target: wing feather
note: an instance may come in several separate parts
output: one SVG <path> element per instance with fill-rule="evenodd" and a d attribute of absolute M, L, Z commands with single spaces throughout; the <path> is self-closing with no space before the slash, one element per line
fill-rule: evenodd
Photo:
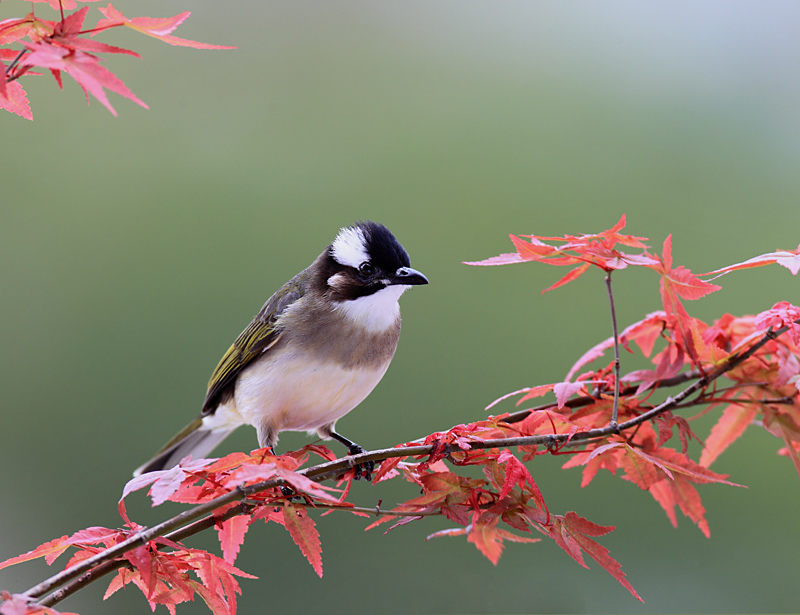
<path fill-rule="evenodd" d="M 223 401 L 233 394 L 236 379 L 242 370 L 277 343 L 281 335 L 281 329 L 278 325 L 278 318 L 288 307 L 304 295 L 306 287 L 306 270 L 293 278 L 270 297 L 253 320 L 238 337 L 219 362 L 209 382 L 207 394 L 203 407 L 203 415 L 212 414 Z"/>

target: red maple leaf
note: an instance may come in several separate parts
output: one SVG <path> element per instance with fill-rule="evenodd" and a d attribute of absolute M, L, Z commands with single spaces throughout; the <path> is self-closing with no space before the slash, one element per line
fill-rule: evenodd
<path fill-rule="evenodd" d="M 237 515 L 225 521 L 220 525 L 217 526 L 218 534 L 223 555 L 226 562 L 233 564 L 243 542 L 251 520 L 249 516 L 243 515 Z"/>
<path fill-rule="evenodd" d="M 310 479 L 303 475 L 293 471 L 279 467 L 277 470 L 278 475 L 297 490 L 310 496 L 330 503 L 341 504 L 340 499 L 333 496 L 325 491 L 338 491 L 340 490 L 322 485 Z"/>
<path fill-rule="evenodd" d="M 294 541 L 320 578 L 323 576 L 322 561 L 322 552 L 319 534 L 313 521 L 305 509 L 286 502 L 283 509 L 283 516 L 284 524 Z"/>
<path fill-rule="evenodd" d="M 669 318 L 665 312 L 661 311 L 657 311 L 649 314 L 643 319 L 625 328 L 620 335 L 620 342 L 629 352 L 633 352 L 628 345 L 634 341 L 639 347 L 644 356 L 650 356 L 656 340 L 664 331 L 668 324 Z"/>
<path fill-rule="evenodd" d="M 515 486 L 518 486 L 523 493 L 527 492 L 531 494 L 538 507 L 547 512 L 547 509 L 542 494 L 526 466 L 509 451 L 506 449 L 501 453 L 497 459 L 497 463 L 506 465 L 504 481 L 499 497 L 501 499 L 507 496 Z"/>
<path fill-rule="evenodd" d="M 732 271 L 763 266 L 774 263 L 782 266 L 788 269 L 793 275 L 797 275 L 800 270 L 800 244 L 796 250 L 780 250 L 770 253 L 763 254 L 752 258 L 746 261 L 718 269 L 702 275 L 710 275 L 717 274 L 713 279 L 726 274 Z"/>
<path fill-rule="evenodd" d="M 755 420 L 757 413 L 754 408 L 733 403 L 726 408 L 712 429 L 710 434 L 705 443 L 700 459 L 700 465 L 708 468 L 718 456 L 731 444 L 742 435 L 748 426 Z"/>
<path fill-rule="evenodd" d="M 152 484 L 150 491 L 153 506 L 157 506 L 170 499 L 186 479 L 192 476 L 192 473 L 209 465 L 214 460 L 204 459 L 192 460 L 191 456 L 187 456 L 177 465 L 169 469 L 150 472 L 129 480 L 125 486 L 120 500 L 120 504 L 128 494 Z"/>
<path fill-rule="evenodd" d="M 497 565 L 503 549 L 502 538 L 497 531 L 497 527 L 499 516 L 487 513 L 482 514 L 474 513 L 471 525 L 466 529 L 468 541 L 476 546 L 481 553 L 495 565 Z"/>
<path fill-rule="evenodd" d="M 562 409 L 571 396 L 578 393 L 586 394 L 585 382 L 561 382 L 554 385 L 553 390 L 556 396 L 558 409 Z"/>
<path fill-rule="evenodd" d="M 577 267 L 558 280 L 550 286 L 541 291 L 542 294 L 554 290 L 575 280 L 588 271 L 590 264 L 584 264 Z"/>
<path fill-rule="evenodd" d="M 525 259 L 522 258 L 519 253 L 516 252 L 512 253 L 505 253 L 479 261 L 464 261 L 463 264 L 474 266 L 492 266 L 519 263 L 525 262 Z"/>
<path fill-rule="evenodd" d="M 46 24 L 50 26 L 48 34 L 52 32 L 52 28 L 55 26 L 55 22 L 46 22 L 43 20 L 38 20 L 32 13 L 23 18 L 11 18 L 0 21 L 0 45 L 6 45 L 21 39 L 29 35 L 33 32 L 34 37 L 36 36 L 35 31 L 37 22 Z M 18 52 L 14 51 L 15 56 Z"/>
<path fill-rule="evenodd" d="M 628 581 L 620 565 L 610 554 L 608 550 L 590 538 L 607 534 L 616 528 L 609 526 L 601 526 L 593 523 L 573 512 L 567 512 L 565 516 L 554 516 L 552 524 L 547 527 L 547 532 L 563 550 L 565 550 L 581 567 L 588 568 L 582 556 L 582 551 L 589 555 L 638 600 L 644 602 Z"/>
<path fill-rule="evenodd" d="M 17 80 L 6 84 L 4 79 L 0 78 L 0 108 L 9 111 L 29 120 L 33 119 L 29 102 L 25 90 Z M 0 72 L 2 69 L 2 64 L 0 64 Z"/>
<path fill-rule="evenodd" d="M 53 34 L 47 40 L 52 43 L 70 49 L 96 53 L 104 52 L 109 53 L 120 53 L 140 57 L 136 52 L 96 41 L 82 36 L 83 21 L 90 7 L 85 7 L 80 10 L 66 16 L 63 21 L 57 22 L 53 30 Z"/>
<path fill-rule="evenodd" d="M 172 32 L 190 16 L 190 12 L 185 12 L 170 18 L 153 18 L 147 17 L 127 18 L 110 4 L 105 8 L 98 9 L 106 18 L 100 20 L 96 27 L 96 31 L 118 26 L 124 26 L 128 27 L 172 45 L 191 47 L 201 49 L 234 49 L 234 47 L 207 44 L 180 38 L 171 35 Z"/>
<path fill-rule="evenodd" d="M 655 358 L 658 362 L 655 370 L 638 370 L 628 373 L 620 379 L 624 382 L 639 382 L 640 384 L 634 394 L 637 396 L 647 389 L 655 385 L 664 379 L 673 377 L 679 373 L 685 362 L 685 356 L 682 348 L 677 345 L 669 345 Z"/>
<path fill-rule="evenodd" d="M 692 320 L 681 303 L 681 298 L 691 300 L 700 298 L 710 293 L 720 289 L 720 287 L 701 280 L 681 265 L 673 269 L 672 263 L 671 242 L 671 234 L 664 241 L 662 254 L 657 265 L 652 268 L 661 274 L 660 287 L 663 308 L 667 315 L 675 318 L 675 325 L 686 352 L 694 365 L 699 365 L 699 359 L 692 335 Z"/>
<path fill-rule="evenodd" d="M 785 300 L 777 303 L 769 310 L 762 312 L 755 317 L 754 324 L 757 330 L 778 329 L 784 327 L 788 327 L 790 336 L 795 346 L 800 345 L 800 312 L 800 307 L 795 306 Z"/>
<path fill-rule="evenodd" d="M 707 538 L 711 537 L 707 520 L 705 518 L 705 509 L 702 504 L 697 490 L 685 479 L 681 476 L 677 476 L 674 480 L 665 479 L 652 485 L 648 490 L 654 498 L 663 508 L 673 526 L 677 528 L 677 520 L 674 508 L 678 506 L 684 514 L 694 522 Z"/>
<path fill-rule="evenodd" d="M 114 115 L 118 115 L 106 97 L 104 87 L 135 102 L 144 108 L 148 108 L 146 104 L 137 98 L 115 75 L 99 64 L 100 60 L 95 56 L 81 51 L 55 45 L 43 41 L 38 43 L 24 43 L 31 53 L 25 56 L 23 61 L 26 66 L 39 66 L 51 69 L 58 80 L 57 72 L 62 71 L 66 72 L 76 80 L 84 91 L 88 99 L 90 93 Z"/>
<path fill-rule="evenodd" d="M 606 350 L 614 346 L 614 337 L 609 337 L 591 348 L 587 351 L 573 364 L 565 378 L 565 382 L 571 381 L 575 374 L 585 365 L 603 356 Z"/>
<path fill-rule="evenodd" d="M 44 557 L 47 564 L 50 565 L 70 546 L 67 541 L 69 537 L 65 535 L 60 538 L 54 539 L 44 543 L 38 547 L 24 554 L 10 558 L 0 563 L 0 569 L 20 563 Z"/>
<path fill-rule="evenodd" d="M 562 466 L 563 470 L 574 467 L 584 466 L 582 477 L 581 487 L 583 488 L 589 485 L 596 475 L 599 470 L 605 468 L 614 476 L 620 467 L 618 451 L 612 450 L 616 447 L 607 447 L 605 450 L 595 455 L 597 449 L 578 452 L 570 457 Z"/>
<path fill-rule="evenodd" d="M 607 272 L 633 265 L 653 267 L 658 265 L 658 261 L 645 252 L 647 247 L 641 240 L 647 239 L 618 233 L 625 225 L 625 215 L 610 229 L 597 234 L 586 234 L 577 236 L 551 237 L 531 235 L 508 235 L 516 249 L 516 253 L 503 254 L 484 260 L 464 263 L 471 265 L 501 265 L 529 261 L 536 261 L 558 266 L 578 266 L 542 292 L 546 292 L 558 288 L 575 280 L 589 270 L 590 266 L 595 266 Z M 642 254 L 628 254 L 615 248 L 619 244 L 644 249 Z M 547 241 L 566 242 L 559 246 L 550 245 Z"/>

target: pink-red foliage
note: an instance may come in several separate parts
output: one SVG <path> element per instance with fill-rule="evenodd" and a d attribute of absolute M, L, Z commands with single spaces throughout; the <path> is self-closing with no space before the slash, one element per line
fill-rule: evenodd
<path fill-rule="evenodd" d="M 0 79 L 0 108 L 32 120 L 32 114 L 25 90 L 19 82 L 20 78 L 40 74 L 32 72 L 35 67 L 48 69 L 54 77 L 59 87 L 62 87 L 61 73 L 65 72 L 81 86 L 88 100 L 90 93 L 113 114 L 117 115 L 106 94 L 106 90 L 112 91 L 146 108 L 146 104 L 133 94 L 116 75 L 100 64 L 99 53 L 124 54 L 140 57 L 133 51 L 106 44 L 90 38 L 111 28 L 126 27 L 171 44 L 202 49 L 233 49 L 225 46 L 212 45 L 179 38 L 171 34 L 191 13 L 185 12 L 170 18 L 126 17 L 111 5 L 97 9 L 105 16 L 92 28 L 84 28 L 83 24 L 90 7 L 77 8 L 76 0 L 47 0 L 52 7 L 60 12 L 61 19 L 53 21 L 40 18 L 32 12 L 22 18 L 13 18 L 0 21 L 0 64 L 4 77 Z M 1 48 L 15 43 L 21 46 L 19 50 Z M 38 3 L 46 0 L 31 0 Z M 98 0 L 79 0 L 85 2 Z"/>
<path fill-rule="evenodd" d="M 510 236 L 516 252 L 471 264 L 494 265 L 531 261 L 576 268 L 549 288 L 561 287 L 594 268 L 604 275 L 633 265 L 649 268 L 657 277 L 661 308 L 621 331 L 618 345 L 651 361 L 653 368 L 628 371 L 617 382 L 611 363 L 600 361 L 615 344 L 612 336 L 581 354 L 562 382 L 526 387 L 500 397 L 492 406 L 514 396 L 518 404 L 553 393 L 553 401 L 535 408 L 492 416 L 422 438 L 430 454 L 403 453 L 421 441 L 396 445 L 397 456 L 383 460 L 372 481 L 405 480 L 413 485 L 415 496 L 387 510 L 373 510 L 377 517 L 366 529 L 391 522 L 391 530 L 431 516 L 445 517 L 454 526 L 427 537 L 464 537 L 497 566 L 506 542 L 533 543 L 534 531 L 551 540 L 584 568 L 587 554 L 633 596 L 641 600 L 617 562 L 597 540 L 615 528 L 596 524 L 573 512 L 551 513 L 529 463 L 544 454 L 570 454 L 563 468 L 582 468 L 581 487 L 587 487 L 602 469 L 655 498 L 672 524 L 677 525 L 677 509 L 709 537 L 710 529 L 698 487 L 711 484 L 739 486 L 708 467 L 747 430 L 764 428 L 784 445 L 778 453 L 789 456 L 800 474 L 800 308 L 783 301 L 755 316 L 724 315 L 709 324 L 689 315 L 682 302 L 697 299 L 720 288 L 702 278 L 776 262 L 797 274 L 797 251 L 777 251 L 699 276 L 682 266 L 674 266 L 669 236 L 660 254 L 649 252 L 643 238 L 619 234 L 625 224 L 624 216 L 612 229 L 598 234 L 562 237 Z M 340 509 L 364 516 L 349 499 L 354 470 L 345 473 L 343 490 L 325 486 L 306 476 L 308 457 L 313 454 L 327 463 L 335 458 L 327 448 L 314 445 L 277 457 L 268 449 L 232 454 L 218 460 L 183 460 L 177 467 L 132 479 L 124 488 L 119 508 L 125 526 L 121 530 L 94 527 L 44 543 L 34 550 L 1 563 L 0 568 L 41 557 L 49 564 L 68 549 L 76 550 L 67 565 L 72 567 L 143 530 L 126 516 L 124 498 L 147 486 L 154 505 L 169 501 L 202 505 L 247 488 L 246 505 L 225 502 L 213 514 L 223 558 L 162 536 L 137 545 L 122 556 L 126 565 L 118 570 L 106 592 L 106 598 L 130 582 L 141 590 L 152 607 L 162 603 L 174 614 L 176 605 L 199 595 L 214 613 L 234 614 L 239 586 L 235 577 L 254 578 L 232 566 L 254 521 L 273 522 L 287 530 L 317 574 L 322 577 L 322 545 L 311 509 Z M 701 414 L 721 410 L 705 442 L 696 437 L 683 410 L 706 406 Z M 48 611 L 19 597 L 5 594 L 1 615 Z M 165 37 L 180 20 L 140 20 L 135 26 Z M 686 387 L 695 384 L 663 402 L 657 400 L 669 387 Z M 80 16 L 58 27 L 63 36 L 79 27 Z M 618 395 L 617 425 L 610 423 Z M 478 466 L 483 472 L 467 474 L 467 466 Z M 120 19 L 109 8 L 106 19 Z M 698 441 L 699 456 L 689 445 Z M 621 251 L 620 245 L 640 252 Z"/>

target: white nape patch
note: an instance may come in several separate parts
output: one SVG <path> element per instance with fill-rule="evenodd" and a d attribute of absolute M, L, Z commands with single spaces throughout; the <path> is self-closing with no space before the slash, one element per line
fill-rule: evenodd
<path fill-rule="evenodd" d="M 395 325 L 400 313 L 398 299 L 411 286 L 407 285 L 390 285 L 375 293 L 353 300 L 334 303 L 335 308 L 342 311 L 349 320 L 369 331 L 374 332 L 385 331 Z"/>
<path fill-rule="evenodd" d="M 354 268 L 358 268 L 361 263 L 370 260 L 366 250 L 366 239 L 361 228 L 355 227 L 351 228 L 342 228 L 332 244 L 332 256 L 340 264 Z"/>

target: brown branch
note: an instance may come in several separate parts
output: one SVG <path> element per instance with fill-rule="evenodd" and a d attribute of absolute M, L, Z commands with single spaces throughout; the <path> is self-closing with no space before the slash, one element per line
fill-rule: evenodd
<path fill-rule="evenodd" d="M 210 513 L 229 504 L 245 500 L 250 496 L 286 484 L 282 479 L 271 479 L 247 486 L 239 486 L 233 491 L 187 510 L 153 527 L 141 530 L 126 540 L 91 557 L 27 590 L 24 595 L 35 599 L 53 592 L 39 602 L 44 606 L 51 606 L 84 586 L 127 563 L 119 559 L 127 552 L 154 539 L 162 536 L 175 540 L 180 540 L 211 527 L 217 522 L 247 511 L 252 507 L 245 502 L 216 518 Z M 658 386 L 672 386 L 697 378 L 691 385 L 647 412 L 617 425 L 610 425 L 573 434 L 551 434 L 505 438 L 470 442 L 470 450 L 479 450 L 492 448 L 543 444 L 550 448 L 568 442 L 585 442 L 630 429 L 676 407 L 693 394 L 704 389 L 712 382 L 750 357 L 767 343 L 787 331 L 787 326 L 774 331 L 770 330 L 746 351 L 729 356 L 720 366 L 702 376 L 695 370 L 661 381 Z M 434 445 L 417 445 L 375 450 L 320 464 L 300 471 L 304 475 L 318 482 L 337 477 L 352 467 L 371 461 L 381 461 L 389 458 L 430 455 Z M 592 404 L 596 399 L 592 397 L 583 397 L 566 403 L 572 408 Z M 521 420 L 536 409 L 531 409 L 511 416 L 513 422 Z M 442 451 L 445 455 L 463 450 L 451 443 Z M 71 584 L 57 591 L 52 591 L 68 583 Z M 624 392 L 633 391 L 636 387 L 628 387 Z M 551 403 L 541 408 L 551 408 Z"/>
<path fill-rule="evenodd" d="M 129 564 L 126 559 L 114 559 L 103 563 L 95 567 L 38 601 L 40 605 L 50 607 L 72 595 L 87 585 Z M 221 515 L 217 516 L 211 514 L 164 536 L 171 541 L 178 542 L 215 526 L 235 516 L 252 512 L 257 506 L 247 502 L 243 502 L 236 506 L 231 508 Z M 310 508 L 325 508 L 336 510 L 362 512 L 377 516 L 383 515 L 398 517 L 409 517 L 440 516 L 441 512 L 409 512 L 381 510 L 379 506 L 372 508 L 354 506 L 340 505 L 324 502 L 294 502 L 292 506 Z M 267 506 L 271 504 L 258 504 Z"/>

